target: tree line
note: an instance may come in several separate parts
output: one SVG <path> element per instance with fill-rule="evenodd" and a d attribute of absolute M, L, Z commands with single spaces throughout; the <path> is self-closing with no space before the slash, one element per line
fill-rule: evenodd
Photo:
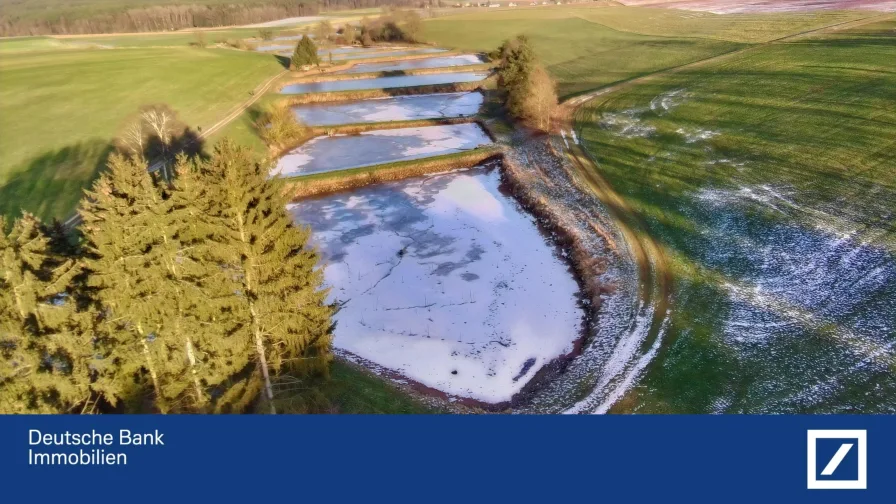
<path fill-rule="evenodd" d="M 327 374 L 331 357 L 332 314 L 315 250 L 308 245 L 310 230 L 293 225 L 278 185 L 268 179 L 269 167 L 229 140 L 222 140 L 206 158 L 178 155 L 170 177 L 148 171 L 148 163 L 139 156 L 112 155 L 107 169 L 86 194 L 78 210 L 82 221 L 76 236 L 59 223 L 46 225 L 28 213 L 12 222 L 0 218 L 0 413 L 202 412 L 219 413 L 247 411 L 261 395 L 265 411 L 275 412 L 274 394 L 279 386 L 295 386 L 295 381 Z"/>
<path fill-rule="evenodd" d="M 84 11 L 57 9 L 49 9 L 39 12 L 26 10 L 27 4 L 17 8 L 11 7 L 0 12 L 0 36 L 51 35 L 165 31 L 196 28 L 207 28 L 258 23 L 293 17 L 315 15 L 322 10 L 328 11 L 396 5 L 422 7 L 433 3 L 428 1 L 412 0 L 302 0 L 295 2 L 280 0 L 260 0 L 252 2 L 231 4 L 227 3 L 162 5 L 141 7 Z"/>

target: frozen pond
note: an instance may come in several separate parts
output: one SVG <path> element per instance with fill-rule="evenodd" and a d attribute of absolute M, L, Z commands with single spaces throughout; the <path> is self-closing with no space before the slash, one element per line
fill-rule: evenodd
<path fill-rule="evenodd" d="M 388 72 L 418 69 L 438 68 L 479 64 L 483 62 L 477 55 L 456 55 L 450 56 L 405 60 L 392 62 L 362 63 L 356 65 L 346 70 L 339 71 L 338 73 Z"/>
<path fill-rule="evenodd" d="M 260 45 L 255 48 L 255 51 L 261 52 L 280 51 L 291 51 L 295 49 L 295 44 L 269 44 L 267 45 Z"/>
<path fill-rule="evenodd" d="M 327 126 L 331 125 L 421 119 L 476 115 L 484 99 L 480 92 L 463 92 L 425 95 L 413 95 L 374 99 L 345 103 L 333 104 L 323 103 L 298 106 L 293 108 L 298 120 L 304 124 L 311 126 Z"/>
<path fill-rule="evenodd" d="M 325 264 L 325 282 L 331 287 L 330 300 L 341 304 L 336 316 L 335 346 L 401 374 L 424 385 L 455 395 L 492 403 L 510 400 L 545 364 L 572 351 L 584 315 L 576 300 L 578 287 L 572 275 L 540 233 L 532 217 L 523 211 L 513 198 L 501 192 L 499 170 L 474 169 L 468 171 L 412 179 L 304 201 L 288 206 L 296 221 L 312 226 L 314 243 L 320 248 Z"/>
<path fill-rule="evenodd" d="M 282 157 L 271 171 L 271 176 L 293 176 L 367 166 L 391 162 L 416 159 L 470 150 L 482 145 L 488 145 L 492 142 L 479 125 L 474 123 L 367 131 L 357 135 L 320 136 L 313 139 Z"/>
<path fill-rule="evenodd" d="M 372 49 L 354 46 L 338 46 L 340 47 L 324 48 L 319 48 L 317 51 L 318 55 L 325 56 L 329 53 L 336 55 L 355 53 L 371 52 Z M 288 51 L 281 54 L 284 55 L 291 55 L 298 42 L 287 44 L 280 44 L 257 46 L 256 51 L 264 52 L 271 51 Z M 288 38 L 284 38 L 283 40 L 288 40 Z M 277 41 L 281 39 L 273 39 Z"/>
<path fill-rule="evenodd" d="M 281 94 L 294 94 L 371 89 L 383 89 L 400 87 L 468 82 L 480 81 L 488 76 L 488 72 L 456 72 L 450 73 L 419 75 L 393 76 L 365 79 L 343 80 L 299 83 L 288 85 L 281 89 Z"/>
<path fill-rule="evenodd" d="M 396 57 L 423 54 L 435 54 L 443 52 L 447 52 L 447 49 L 432 48 L 414 49 L 406 49 L 383 52 L 382 48 L 367 48 L 359 51 L 352 52 L 348 54 L 340 54 L 334 53 L 334 60 L 341 61 L 358 59 L 373 58 Z"/>

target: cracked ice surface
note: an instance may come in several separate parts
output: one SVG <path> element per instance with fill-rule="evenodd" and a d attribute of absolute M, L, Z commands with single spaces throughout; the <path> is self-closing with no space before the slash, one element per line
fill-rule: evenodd
<path fill-rule="evenodd" d="M 469 65 L 479 64 L 483 61 L 476 55 L 470 54 L 395 61 L 391 62 L 359 63 L 348 69 L 336 72 L 349 74 L 354 73 L 404 71 L 403 70 L 438 68 Z"/>
<path fill-rule="evenodd" d="M 483 95 L 478 92 L 423 95 L 414 95 L 374 99 L 338 104 L 321 103 L 298 106 L 293 109 L 299 121 L 310 126 L 325 126 L 345 124 L 438 118 L 448 118 L 473 115 L 477 113 L 483 101 Z"/>
<path fill-rule="evenodd" d="M 575 298 L 579 289 L 571 274 L 539 232 L 532 218 L 511 197 L 501 193 L 499 170 L 476 169 L 362 188 L 357 191 L 302 201 L 288 206 L 296 221 L 310 225 L 325 262 L 325 282 L 332 287 L 330 298 L 342 304 L 336 316 L 335 346 L 390 369 L 416 381 L 449 394 L 494 403 L 510 400 L 543 365 L 572 351 L 584 315 Z"/>
<path fill-rule="evenodd" d="M 397 161 L 417 159 L 469 150 L 493 143 L 479 125 L 474 123 L 367 131 L 357 135 L 320 136 L 313 139 L 282 157 L 271 171 L 271 176 L 291 176 L 361 167 Z"/>
<path fill-rule="evenodd" d="M 361 79 L 320 81 L 321 82 L 305 82 L 288 85 L 281 89 L 281 94 L 296 94 L 370 89 L 386 89 L 400 87 L 461 83 L 479 81 L 488 77 L 488 72 L 454 72 L 448 73 L 392 76 Z"/>

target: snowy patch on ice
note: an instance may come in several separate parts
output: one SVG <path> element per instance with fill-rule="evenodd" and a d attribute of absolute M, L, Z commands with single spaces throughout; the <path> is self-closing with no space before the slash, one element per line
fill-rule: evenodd
<path fill-rule="evenodd" d="M 469 116 L 477 113 L 483 101 L 483 95 L 478 92 L 461 92 L 426 95 L 415 95 L 380 98 L 334 104 L 326 103 L 310 104 L 293 107 L 293 111 L 302 123 L 311 126 L 319 126 L 360 123 Z"/>
<path fill-rule="evenodd" d="M 457 124 L 367 131 L 357 135 L 320 136 L 313 139 L 283 156 L 271 171 L 271 176 L 294 176 L 368 166 L 404 160 L 411 160 L 469 150 L 493 143 L 478 124 L 472 123 Z"/>
<path fill-rule="evenodd" d="M 421 383 L 452 395 L 494 403 L 511 400 L 544 364 L 570 352 L 579 335 L 583 313 L 576 303 L 577 284 L 563 262 L 555 255 L 530 218 L 511 197 L 501 193 L 499 171 L 479 169 L 363 188 L 354 192 L 299 202 L 288 207 L 298 222 L 310 225 L 325 260 L 325 282 L 332 287 L 331 300 L 339 302 L 334 345 Z"/>
<path fill-rule="evenodd" d="M 466 54 L 460 55 L 393 61 L 357 64 L 348 69 L 336 72 L 337 73 L 343 73 L 390 72 L 419 69 L 442 68 L 479 64 L 483 62 L 477 55 L 471 54 Z"/>

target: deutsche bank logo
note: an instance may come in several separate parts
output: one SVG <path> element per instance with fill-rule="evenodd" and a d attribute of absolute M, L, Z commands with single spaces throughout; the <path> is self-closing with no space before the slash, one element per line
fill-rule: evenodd
<path fill-rule="evenodd" d="M 867 430 L 808 430 L 807 449 L 808 481 L 807 489 L 867 489 Z"/>

